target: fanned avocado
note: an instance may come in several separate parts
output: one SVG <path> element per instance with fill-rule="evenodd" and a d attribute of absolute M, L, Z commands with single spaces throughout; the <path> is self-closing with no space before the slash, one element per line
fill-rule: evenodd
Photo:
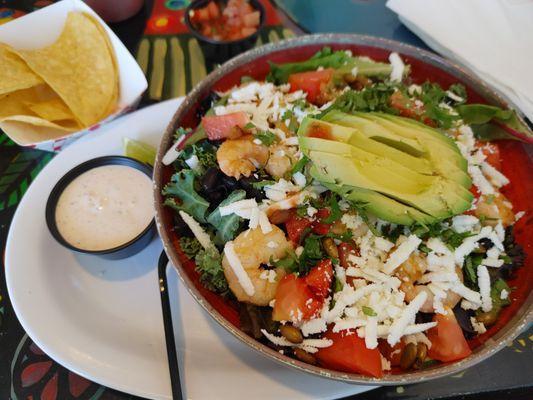
<path fill-rule="evenodd" d="M 324 116 L 328 121 L 305 118 L 298 131 L 300 147 L 313 163 L 312 171 L 316 179 L 349 200 L 366 203 L 365 209 L 388 221 L 403 224 L 418 222 L 426 224 L 433 223 L 463 212 L 470 207 L 473 197 L 469 190 L 472 181 L 462 169 L 464 160 L 454 142 L 440 133 L 407 122 L 397 123 L 374 113 L 351 115 L 335 111 Z"/>
<path fill-rule="evenodd" d="M 435 173 L 448 177 L 468 189 L 472 184 L 471 179 L 467 172 L 467 163 L 452 139 L 439 132 L 416 121 L 401 117 L 380 113 L 362 113 L 348 114 L 333 110 L 323 117 L 326 121 L 330 121 L 336 125 L 353 128 L 360 132 L 365 131 L 364 135 L 369 139 L 384 145 L 397 151 L 403 152 L 421 161 L 427 161 L 431 163 Z M 411 168 L 415 168 L 415 164 L 406 164 Z M 418 145 L 417 149 L 414 144 Z M 420 153 L 416 153 L 420 149 Z"/>
<path fill-rule="evenodd" d="M 365 118 L 375 122 L 394 133 L 402 137 L 416 140 L 421 143 L 426 150 L 432 149 L 438 149 L 441 157 L 449 158 L 454 160 L 460 168 L 466 171 L 467 166 L 467 162 L 461 154 L 455 142 L 450 138 L 436 130 L 415 121 L 405 118 L 391 115 L 374 113 L 360 114 Z"/>
<path fill-rule="evenodd" d="M 310 172 L 313 177 L 321 182 L 328 189 L 341 195 L 348 200 L 360 205 L 364 209 L 384 220 L 397 224 L 406 225 L 410 225 L 416 222 L 422 223 L 427 225 L 433 223 L 435 218 L 418 210 L 374 191 L 346 185 L 340 185 L 333 183 L 328 183 L 327 178 L 319 173 L 314 166 Z"/>
<path fill-rule="evenodd" d="M 424 154 L 425 150 L 423 146 L 416 140 L 400 136 L 394 133 L 374 122 L 358 116 L 333 110 L 322 117 L 322 120 L 347 127 L 355 128 L 360 132 L 367 137 L 395 148 L 405 153 L 418 157 Z"/>
<path fill-rule="evenodd" d="M 355 128 L 350 128 L 320 120 L 311 118 L 307 118 L 302 121 L 300 129 L 305 132 L 307 137 L 313 137 L 312 131 L 319 132 L 318 136 L 331 135 L 330 139 L 357 147 L 377 156 L 386 157 L 400 164 L 417 172 L 427 175 L 432 175 L 434 170 L 428 160 L 415 157 L 409 154 L 368 138 Z"/>
<path fill-rule="evenodd" d="M 313 164 L 322 174 L 332 177 L 335 183 L 367 189 L 380 193 L 417 209 L 432 216 L 438 221 L 467 210 L 470 206 L 470 202 L 464 199 L 460 195 L 455 193 L 460 186 L 456 183 L 440 177 L 433 177 L 432 184 L 420 184 L 407 178 L 400 172 L 395 172 L 391 169 L 374 166 L 369 162 L 357 160 L 335 154 L 318 151 L 307 151 L 307 156 L 312 160 Z"/>

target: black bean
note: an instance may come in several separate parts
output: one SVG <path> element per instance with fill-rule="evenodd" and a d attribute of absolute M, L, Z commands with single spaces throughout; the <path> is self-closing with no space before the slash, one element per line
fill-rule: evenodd
<path fill-rule="evenodd" d="M 415 321 L 417 324 L 431 322 L 434 314 L 432 313 L 428 313 L 418 312 L 415 318 Z"/>
<path fill-rule="evenodd" d="M 204 173 L 200 180 L 200 187 L 202 192 L 208 193 L 218 186 L 222 174 L 219 169 L 215 167 L 211 167 Z"/>
<path fill-rule="evenodd" d="M 221 98 L 217 93 L 212 91 L 204 98 L 200 101 L 199 106 L 196 112 L 198 118 L 202 118 L 213 105 L 215 103 Z"/>
<path fill-rule="evenodd" d="M 458 304 L 453 310 L 456 319 L 459 325 L 463 331 L 467 339 L 472 337 L 476 335 L 476 332 L 473 327 L 470 318 L 476 315 L 473 310 L 465 310 Z"/>
<path fill-rule="evenodd" d="M 252 175 L 253 176 L 247 177 L 243 177 L 238 181 L 241 188 L 246 191 L 247 198 L 255 198 L 258 202 L 266 198 L 265 192 L 261 189 L 253 188 L 253 184 L 260 181 Z"/>
<path fill-rule="evenodd" d="M 486 251 L 493 247 L 494 245 L 494 244 L 490 239 L 486 238 L 483 238 L 478 241 L 479 245 Z"/>
<path fill-rule="evenodd" d="M 185 222 L 178 213 L 174 213 L 174 231 L 178 236 L 183 237 L 192 237 L 194 236 L 188 225 Z"/>

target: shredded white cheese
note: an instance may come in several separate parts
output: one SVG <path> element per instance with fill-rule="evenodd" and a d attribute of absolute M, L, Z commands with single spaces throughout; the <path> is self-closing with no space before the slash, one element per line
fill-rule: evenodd
<path fill-rule="evenodd" d="M 389 334 L 387 338 L 387 342 L 392 346 L 393 346 L 399 341 L 410 322 L 414 319 L 417 313 L 426 300 L 427 298 L 427 292 L 422 291 L 410 302 L 404 310 L 399 318 L 395 320 L 391 326 Z"/>
<path fill-rule="evenodd" d="M 410 235 L 407 240 L 400 244 L 397 249 L 392 252 L 384 265 L 383 272 L 390 274 L 404 262 L 408 259 L 412 252 L 416 250 L 421 243 L 421 239 L 414 235 Z"/>
<path fill-rule="evenodd" d="M 193 234 L 204 249 L 216 248 L 212 242 L 210 236 L 206 233 L 198 222 L 191 216 L 180 209 L 179 214 L 183 220 L 191 230 Z"/>
<path fill-rule="evenodd" d="M 228 262 L 236 276 L 240 285 L 248 296 L 253 296 L 255 293 L 255 288 L 250 278 L 244 269 L 240 260 L 235 251 L 233 242 L 227 242 L 224 248 L 224 252 Z"/>
<path fill-rule="evenodd" d="M 405 65 L 398 54 L 399 53 L 393 52 L 389 55 L 389 60 L 391 64 L 392 68 L 390 79 L 392 81 L 396 81 L 400 82 L 402 79 L 405 67 Z"/>
<path fill-rule="evenodd" d="M 478 284 L 480 289 L 482 308 L 483 311 L 486 312 L 490 311 L 492 308 L 492 299 L 490 295 L 491 286 L 490 283 L 490 278 L 489 273 L 487 269 L 484 265 L 480 265 L 477 269 Z"/>

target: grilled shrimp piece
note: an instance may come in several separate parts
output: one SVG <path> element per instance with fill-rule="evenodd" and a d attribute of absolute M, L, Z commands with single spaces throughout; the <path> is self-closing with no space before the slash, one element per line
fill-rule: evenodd
<path fill-rule="evenodd" d="M 267 279 L 268 275 L 272 273 L 263 267 L 272 259 L 278 259 L 284 257 L 291 247 L 285 236 L 284 232 L 276 226 L 272 224 L 272 231 L 266 234 L 262 232 L 261 228 L 251 229 L 243 232 L 235 238 L 233 242 L 235 251 L 244 269 L 248 275 L 253 285 L 255 290 L 252 296 L 247 295 L 224 254 L 222 262 L 223 270 L 231 290 L 239 301 L 249 303 L 260 306 L 266 306 L 275 296 L 279 281 L 287 274 L 283 268 L 276 268 L 272 270 L 275 274 L 274 278 Z"/>
<path fill-rule="evenodd" d="M 225 175 L 240 179 L 241 176 L 249 177 L 256 169 L 266 165 L 269 157 L 269 151 L 267 147 L 263 145 L 254 143 L 251 134 L 237 139 L 231 139 L 224 141 L 217 151 L 217 161 L 221 170 Z"/>
<path fill-rule="evenodd" d="M 495 193 L 497 194 L 486 196 L 488 195 L 481 195 L 476 204 L 475 214 L 477 218 L 485 217 L 483 224 L 488 225 L 495 226 L 500 218 L 501 219 L 503 227 L 507 227 L 513 224 L 515 220 L 515 216 L 512 210 L 512 204 L 502 193 Z"/>
<path fill-rule="evenodd" d="M 272 176 L 277 179 L 284 177 L 286 173 L 290 171 L 293 164 L 296 160 L 295 153 L 296 155 L 296 148 L 279 144 L 281 145 L 274 145 L 269 147 L 270 156 L 266 165 L 265 170 Z"/>
<path fill-rule="evenodd" d="M 405 299 L 407 303 L 411 302 L 420 292 L 425 291 L 427 295 L 426 301 L 425 302 L 420 309 L 420 311 L 428 313 L 434 311 L 433 305 L 434 299 L 433 293 L 426 285 L 416 284 L 416 281 L 421 278 L 428 268 L 426 258 L 414 253 L 396 270 L 396 276 L 402 281 L 399 289 L 405 293 Z M 458 303 L 461 298 L 461 296 L 450 290 L 448 290 L 446 298 L 442 302 L 444 306 L 448 306 L 452 308 Z M 463 276 L 461 268 L 456 268 L 456 272 L 460 280 L 463 281 Z"/>

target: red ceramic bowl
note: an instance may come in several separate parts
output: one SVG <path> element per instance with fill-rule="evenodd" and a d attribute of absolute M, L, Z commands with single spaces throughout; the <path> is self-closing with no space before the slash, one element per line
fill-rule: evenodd
<path fill-rule="evenodd" d="M 532 147 L 517 141 L 500 141 L 503 172 L 512 181 L 503 192 L 513 203 L 516 211 L 526 211 L 526 215 L 515 226 L 516 239 L 529 254 L 524 267 L 519 269 L 515 278 L 508 283 L 515 288 L 512 292 L 512 305 L 503 310 L 497 323 L 484 334 L 470 341 L 473 352 L 470 356 L 457 362 L 441 364 L 419 371 L 394 371 L 380 379 L 330 370 L 301 362 L 283 355 L 260 343 L 240 330 L 238 312 L 217 295 L 205 289 L 201 284 L 193 262 L 189 261 L 176 246 L 179 239 L 172 229 L 172 211 L 163 206 L 161 188 L 168 182 L 173 171 L 170 167 L 165 167 L 160 161 L 173 141 L 173 133 L 177 127 L 196 127 L 199 122 L 196 112 L 202 99 L 212 90 L 225 91 L 240 83 L 241 76 L 248 75 L 260 80 L 264 78 L 270 69 L 267 61 L 278 63 L 305 60 L 326 45 L 336 49 L 349 49 L 355 54 L 368 56 L 379 61 L 386 61 L 391 51 L 397 51 L 405 61 L 411 65 L 413 82 L 420 84 L 427 80 L 438 83 L 445 87 L 455 83 L 462 83 L 467 89 L 469 102 L 495 104 L 501 107 L 515 108 L 506 98 L 462 68 L 426 51 L 393 41 L 359 35 L 323 34 L 302 37 L 254 49 L 228 62 L 213 72 L 195 87 L 176 112 L 161 142 L 154 169 L 156 221 L 166 252 L 190 292 L 212 317 L 232 334 L 252 348 L 266 356 L 285 365 L 320 376 L 360 384 L 401 384 L 414 383 L 449 375 L 471 366 L 494 354 L 517 336 L 533 319 L 533 295 L 532 244 L 533 238 L 532 215 L 533 179 Z"/>

